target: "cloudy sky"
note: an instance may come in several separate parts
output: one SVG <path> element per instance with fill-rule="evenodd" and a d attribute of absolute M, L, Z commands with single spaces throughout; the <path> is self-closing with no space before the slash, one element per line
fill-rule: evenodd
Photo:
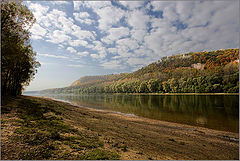
<path fill-rule="evenodd" d="M 35 78 L 30 84 L 27 90 L 39 90 L 43 89 L 68 86 L 74 81 L 85 75 L 98 75 L 127 72 L 131 72 L 158 60 L 162 57 L 174 54 L 201 51 L 206 50 L 206 51 L 229 48 L 239 48 L 239 0 L 231 1 L 226 1 L 145 1 L 106 1 L 102 2 L 92 1 L 27 1 L 23 2 L 33 13 L 37 21 L 31 30 L 32 45 L 37 54 L 37 59 L 42 65 L 39 69 Z"/>

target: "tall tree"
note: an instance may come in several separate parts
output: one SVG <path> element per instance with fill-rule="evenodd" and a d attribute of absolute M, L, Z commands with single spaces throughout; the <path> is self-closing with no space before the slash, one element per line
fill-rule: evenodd
<path fill-rule="evenodd" d="M 20 95 L 25 85 L 28 85 L 30 81 L 34 78 L 35 73 L 37 72 L 36 68 L 40 67 L 40 63 L 36 61 L 36 54 L 33 50 L 30 44 L 30 32 L 29 30 L 35 22 L 36 20 L 30 10 L 26 6 L 22 5 L 21 1 L 16 2 L 12 1 L 2 1 L 1 4 L 1 87 L 2 95 L 14 95 L 12 96 Z"/>

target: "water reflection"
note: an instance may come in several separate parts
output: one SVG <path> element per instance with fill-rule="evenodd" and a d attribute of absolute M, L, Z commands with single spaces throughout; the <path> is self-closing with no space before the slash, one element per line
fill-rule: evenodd
<path fill-rule="evenodd" d="M 116 111 L 124 113 L 132 114 L 149 118 L 167 121 L 187 124 L 201 126 L 214 129 L 227 131 L 238 132 L 239 122 L 239 99 L 237 95 L 197 95 L 130 95 L 82 95 L 78 96 L 74 95 L 52 95 L 48 97 L 51 97 L 64 100 L 71 102 L 76 105 L 84 106 L 98 109 Z"/>

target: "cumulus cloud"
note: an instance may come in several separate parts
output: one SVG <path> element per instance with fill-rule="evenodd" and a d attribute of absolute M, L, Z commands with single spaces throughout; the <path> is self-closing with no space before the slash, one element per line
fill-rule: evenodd
<path fill-rule="evenodd" d="M 87 30 L 83 30 L 79 27 L 75 29 L 71 34 L 73 36 L 77 37 L 79 39 L 84 39 L 95 40 L 95 36 L 92 32 Z"/>
<path fill-rule="evenodd" d="M 68 1 L 50 1 L 52 4 L 57 5 L 69 5 L 72 4 Z"/>
<path fill-rule="evenodd" d="M 124 11 L 119 8 L 114 7 L 110 6 L 109 6 L 99 9 L 94 10 L 98 15 L 100 17 L 98 21 L 99 23 L 99 29 L 103 30 L 104 31 L 105 31 L 112 27 L 112 25 L 113 25 L 119 22 L 122 17 L 123 17 L 124 13 Z"/>
<path fill-rule="evenodd" d="M 86 7 L 92 9 L 98 16 L 99 30 L 100 28 L 103 32 L 107 30 L 112 27 L 112 25 L 116 24 L 122 18 L 124 14 L 124 12 L 122 9 L 112 6 L 111 1 L 87 1 L 83 2 L 79 1 L 74 1 L 74 10 L 79 11 L 81 7 Z M 82 21 L 81 19 L 80 21 Z"/>
<path fill-rule="evenodd" d="M 116 54 L 117 54 L 117 49 L 115 48 L 109 48 L 107 49 L 109 53 Z"/>
<path fill-rule="evenodd" d="M 110 44 L 119 39 L 125 37 L 129 35 L 129 29 L 126 27 L 120 27 L 118 28 L 112 28 L 109 30 L 108 31 L 109 35 L 103 38 L 102 39 L 103 42 L 108 43 Z"/>
<path fill-rule="evenodd" d="M 97 58 L 101 59 L 105 58 L 107 54 L 106 47 L 104 47 L 101 41 L 93 41 L 94 46 L 90 49 L 97 51 L 95 52 L 99 54 L 92 54 L 90 55 L 91 57 L 96 59 Z"/>
<path fill-rule="evenodd" d="M 78 52 L 77 54 L 81 56 L 86 56 L 90 54 L 87 52 Z"/>
<path fill-rule="evenodd" d="M 67 50 L 72 53 L 76 53 L 77 51 L 72 47 L 67 47 Z"/>
<path fill-rule="evenodd" d="M 56 44 L 66 42 L 71 40 L 71 37 L 67 35 L 64 31 L 56 30 L 51 33 L 47 34 L 47 35 L 46 37 L 50 39 L 47 40 L 45 41 L 51 42 Z"/>
<path fill-rule="evenodd" d="M 135 66 L 136 65 L 147 65 L 151 62 L 148 61 L 144 58 L 145 59 L 141 58 L 129 58 L 127 61 L 128 64 L 131 65 Z"/>
<path fill-rule="evenodd" d="M 117 60 L 109 60 L 111 61 L 104 62 L 100 65 L 107 69 L 121 69 L 126 68 L 122 65 L 121 61 Z"/>
<path fill-rule="evenodd" d="M 78 6 L 82 6 L 94 9 L 94 10 L 97 9 L 101 9 L 108 6 L 112 6 L 111 1 L 86 1 L 84 2 L 74 3 L 74 7 L 76 3 L 76 7 Z"/>
<path fill-rule="evenodd" d="M 135 40 L 128 38 L 124 38 L 126 39 L 121 39 L 116 42 L 117 45 L 115 46 L 120 47 L 126 47 L 127 50 L 133 50 L 138 48 L 139 46 L 136 40 Z"/>
<path fill-rule="evenodd" d="M 84 40 L 82 40 L 76 39 L 78 40 L 73 40 L 69 42 L 69 45 L 74 46 L 79 46 L 79 45 L 83 46 L 87 46 L 88 44 L 88 42 Z"/>
<path fill-rule="evenodd" d="M 143 6 L 144 5 L 144 1 L 119 1 L 120 3 L 121 4 L 129 9 L 134 10 L 132 9 L 136 9 Z"/>
<path fill-rule="evenodd" d="M 135 29 L 142 29 L 146 30 L 147 28 L 147 23 L 149 22 L 150 18 L 146 13 L 144 10 L 135 10 L 131 12 L 129 12 L 129 14 L 127 16 L 127 20 L 128 24 L 134 28 Z"/>
<path fill-rule="evenodd" d="M 67 59 L 69 57 L 57 55 L 49 54 L 38 54 L 38 56 L 48 57 L 55 58 Z"/>
<path fill-rule="evenodd" d="M 94 23 L 95 23 L 95 21 L 91 19 L 89 19 L 90 15 L 86 12 L 82 12 L 78 13 L 73 13 L 75 20 L 76 20 L 81 23 L 84 23 L 90 25 Z"/>
<path fill-rule="evenodd" d="M 70 67 L 81 68 L 83 67 L 84 66 L 80 64 L 74 65 L 75 64 L 70 64 L 66 66 Z"/>
<path fill-rule="evenodd" d="M 37 22 L 31 30 L 33 40 L 45 41 L 57 44 L 61 49 L 66 49 L 72 53 L 76 53 L 75 56 L 84 59 L 89 59 L 100 64 L 104 68 L 114 68 L 126 67 L 134 69 L 142 66 L 157 60 L 164 56 L 180 53 L 205 50 L 213 50 L 221 48 L 234 48 L 239 47 L 239 1 L 175 1 L 121 1 L 117 2 L 105 1 L 73 1 L 73 13 L 68 13 L 64 10 L 54 8 L 54 7 L 31 2 L 27 3 L 37 19 Z M 63 3 L 60 7 L 64 7 Z"/>
<path fill-rule="evenodd" d="M 99 58 L 101 57 L 97 54 L 90 54 L 91 57 L 95 59 Z"/>
<path fill-rule="evenodd" d="M 29 8 L 33 13 L 35 18 L 38 20 L 38 19 L 42 19 L 40 18 L 47 13 L 49 9 L 49 6 L 44 6 L 40 4 L 36 3 L 30 3 Z"/>
<path fill-rule="evenodd" d="M 38 24 L 35 24 L 30 30 L 30 31 L 32 34 L 32 38 L 35 39 L 43 39 L 44 35 L 45 36 L 47 32 L 47 30 Z"/>

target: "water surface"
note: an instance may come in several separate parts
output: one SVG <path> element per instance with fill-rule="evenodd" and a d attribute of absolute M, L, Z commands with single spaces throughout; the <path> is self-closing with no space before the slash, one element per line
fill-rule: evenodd
<path fill-rule="evenodd" d="M 132 114 L 148 118 L 173 122 L 192 125 L 204 127 L 219 130 L 235 132 L 239 131 L 239 95 L 106 95 L 100 94 L 98 95 L 43 95 L 46 97 L 54 98 L 70 102 L 75 105 L 83 106 L 92 108 L 96 109 L 107 110 L 128 114 Z"/>

